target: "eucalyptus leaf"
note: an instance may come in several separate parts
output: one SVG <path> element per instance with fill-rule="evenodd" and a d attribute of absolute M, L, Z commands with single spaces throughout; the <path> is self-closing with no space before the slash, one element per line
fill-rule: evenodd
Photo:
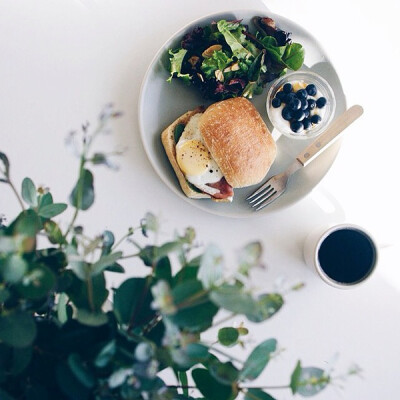
<path fill-rule="evenodd" d="M 155 313 L 151 306 L 153 298 L 148 282 L 145 278 L 131 278 L 124 281 L 115 291 L 113 304 L 115 316 L 120 323 L 125 324 L 130 324 L 133 326 L 140 326 L 151 320 Z"/>
<path fill-rule="evenodd" d="M 249 356 L 245 362 L 241 371 L 240 370 L 239 379 L 242 381 L 249 380 L 253 380 L 257 378 L 262 372 L 267 365 L 271 357 L 271 354 L 275 352 L 276 350 L 277 343 L 276 339 L 268 339 L 260 344 L 251 352 Z"/>
<path fill-rule="evenodd" d="M 53 244 L 65 244 L 66 240 L 60 228 L 56 222 L 49 220 L 44 222 L 44 229 L 46 233 L 48 236 L 49 241 Z"/>
<path fill-rule="evenodd" d="M 10 254 L 0 266 L 0 271 L 3 278 L 5 282 L 12 283 L 16 283 L 20 281 L 23 277 L 28 267 L 27 261 L 18 254 Z"/>
<path fill-rule="evenodd" d="M 219 343 L 225 346 L 231 346 L 237 343 L 237 341 L 239 337 L 239 333 L 238 329 L 230 327 L 225 327 L 218 330 L 218 339 Z"/>
<path fill-rule="evenodd" d="M 234 313 L 247 315 L 253 313 L 254 309 L 254 301 L 251 295 L 248 293 L 243 292 L 242 288 L 237 285 L 225 284 L 212 290 L 210 294 L 210 299 L 218 306 Z"/>
<path fill-rule="evenodd" d="M 34 266 L 28 273 L 24 275 L 23 279 L 21 281 L 16 287 L 17 290 L 20 295 L 28 299 L 36 300 L 47 296 L 56 283 L 56 278 L 54 274 L 47 266 L 38 264 Z"/>
<path fill-rule="evenodd" d="M 111 251 L 111 249 L 115 242 L 115 238 L 114 234 L 110 231 L 109 230 L 105 230 L 102 235 L 102 255 L 106 255 L 110 253 Z"/>
<path fill-rule="evenodd" d="M 292 390 L 293 394 L 299 394 L 305 397 L 313 396 L 317 394 L 321 391 L 328 385 L 330 381 L 330 377 L 326 375 L 324 370 L 319 368 L 313 367 L 302 367 L 299 360 L 292 374 L 291 378 L 290 387 Z"/>
<path fill-rule="evenodd" d="M 251 312 L 245 313 L 248 319 L 253 322 L 261 322 L 273 316 L 280 310 L 284 303 L 283 297 L 277 293 L 273 293 L 271 294 L 264 294 L 259 296 L 254 302 L 254 306 Z"/>
<path fill-rule="evenodd" d="M 91 273 L 92 275 L 96 275 L 102 272 L 108 267 L 114 264 L 117 260 L 121 258 L 123 254 L 122 251 L 118 251 L 113 253 L 106 255 L 101 256 L 101 258 L 91 266 Z"/>
<path fill-rule="evenodd" d="M 67 305 L 68 301 L 68 296 L 64 293 L 60 293 L 57 304 L 57 317 L 60 323 L 63 324 L 68 321 Z"/>
<path fill-rule="evenodd" d="M 28 204 L 33 207 L 37 207 L 38 204 L 36 187 L 35 186 L 33 182 L 30 178 L 26 177 L 27 178 L 24 178 L 22 182 L 21 193 L 23 200 Z"/>
<path fill-rule="evenodd" d="M 213 360 L 209 365 L 209 371 L 211 375 L 215 379 L 220 383 L 227 385 L 232 385 L 237 381 L 239 376 L 239 372 L 237 368 L 230 362 L 226 362 L 224 363 L 217 360 Z"/>
<path fill-rule="evenodd" d="M 3 174 L 6 179 L 3 179 L 0 181 L 8 183 L 7 182 L 9 181 L 9 174 L 10 164 L 8 158 L 5 153 L 1 152 L 0 153 L 0 161 L 2 162 L 4 169 L 0 170 Z"/>
<path fill-rule="evenodd" d="M 54 204 L 50 204 L 40 207 L 38 211 L 38 215 L 44 218 L 52 218 L 60 214 L 66 210 L 68 206 L 64 203 L 52 203 Z"/>
<path fill-rule="evenodd" d="M 32 315 L 26 312 L 15 312 L 4 316 L 0 318 L 0 340 L 4 343 L 9 345 L 13 347 L 19 348 L 26 347 L 32 344 L 36 337 L 37 329 Z"/>
<path fill-rule="evenodd" d="M 262 246 L 261 242 L 257 241 L 256 242 L 252 242 L 248 244 L 240 251 L 239 256 L 239 272 L 244 275 L 248 276 L 250 269 L 254 267 L 259 266 L 261 262 L 262 252 Z"/>
<path fill-rule="evenodd" d="M 103 347 L 99 353 L 97 355 L 94 361 L 95 366 L 99 368 L 103 368 L 107 366 L 110 362 L 116 353 L 117 349 L 116 341 L 113 339 Z"/>
<path fill-rule="evenodd" d="M 223 256 L 221 251 L 215 244 L 211 244 L 207 246 L 201 259 L 200 267 L 198 271 L 198 278 L 203 284 L 204 288 L 208 289 L 218 284 L 223 276 Z"/>
<path fill-rule="evenodd" d="M 108 322 L 108 315 L 100 311 L 94 312 L 88 310 L 83 308 L 79 308 L 77 311 L 76 316 L 77 320 L 82 324 L 94 327 L 102 326 Z"/>
<path fill-rule="evenodd" d="M 84 363 L 80 355 L 75 353 L 73 353 L 68 356 L 67 362 L 69 367 L 72 372 L 82 385 L 89 389 L 93 388 L 96 383 L 96 379 L 92 372 L 90 371 Z"/>
<path fill-rule="evenodd" d="M 207 369 L 200 368 L 192 370 L 192 377 L 197 387 L 202 394 L 209 400 L 229 400 L 235 396 L 237 390 L 233 385 L 229 385 L 223 384 L 216 380 L 210 373 Z"/>
<path fill-rule="evenodd" d="M 90 208 L 94 202 L 95 197 L 94 192 L 93 180 L 93 176 L 90 170 L 83 169 L 81 175 L 71 193 L 69 200 L 74 207 L 82 210 L 86 210 Z"/>

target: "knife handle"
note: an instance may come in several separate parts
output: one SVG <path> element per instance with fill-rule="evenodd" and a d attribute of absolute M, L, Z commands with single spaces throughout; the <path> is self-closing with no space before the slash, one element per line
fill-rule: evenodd
<path fill-rule="evenodd" d="M 295 158 L 299 161 L 302 166 L 306 166 L 309 163 L 322 152 L 327 148 L 339 137 L 340 133 L 358 118 L 363 114 L 363 108 L 359 105 L 354 105 L 347 110 L 333 121 L 326 130 L 325 132 L 320 135 L 304 150 Z"/>

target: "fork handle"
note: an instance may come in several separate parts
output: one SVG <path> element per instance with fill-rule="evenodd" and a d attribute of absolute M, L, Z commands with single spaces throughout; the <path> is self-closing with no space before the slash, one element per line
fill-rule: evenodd
<path fill-rule="evenodd" d="M 295 158 L 304 166 L 305 166 L 309 163 L 330 145 L 338 138 L 340 133 L 358 118 L 363 114 L 363 108 L 359 105 L 354 105 L 347 110 L 333 121 L 326 130 L 325 132 L 320 135 L 304 150 Z"/>

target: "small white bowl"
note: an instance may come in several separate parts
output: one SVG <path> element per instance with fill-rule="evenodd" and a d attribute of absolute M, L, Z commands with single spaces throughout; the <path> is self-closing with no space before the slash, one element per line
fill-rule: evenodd
<path fill-rule="evenodd" d="M 299 71 L 295 72 L 289 73 L 275 81 L 270 88 L 267 95 L 266 106 L 268 117 L 274 128 L 284 135 L 291 138 L 298 139 L 305 139 L 314 138 L 324 131 L 331 121 L 335 112 L 336 106 L 335 96 L 331 87 L 327 81 L 316 73 L 309 71 Z M 289 83 L 293 84 L 297 82 L 302 82 L 306 85 L 313 84 L 317 87 L 317 98 L 321 97 L 325 97 L 327 101 L 326 105 L 319 111 L 323 112 L 321 123 L 313 124 L 311 128 L 307 130 L 303 130 L 299 133 L 293 132 L 290 126 L 290 122 L 283 119 L 281 114 L 283 105 L 278 108 L 274 108 L 272 105 L 272 101 L 275 97 L 276 93 L 281 90 L 284 84 Z"/>

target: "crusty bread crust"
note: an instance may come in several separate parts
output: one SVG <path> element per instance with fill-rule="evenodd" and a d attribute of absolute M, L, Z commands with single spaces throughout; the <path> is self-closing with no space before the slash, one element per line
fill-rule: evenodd
<path fill-rule="evenodd" d="M 238 188 L 257 184 L 265 177 L 276 157 L 276 144 L 266 125 L 257 110 L 250 101 L 242 97 L 237 97 L 215 103 L 208 107 L 200 118 L 199 127 L 205 143 L 228 183 L 234 188 Z"/>
<path fill-rule="evenodd" d="M 201 193 L 197 192 L 190 188 L 186 179 L 177 162 L 176 157 L 176 146 L 174 136 L 175 129 L 177 125 L 182 124 L 186 125 L 192 116 L 203 111 L 203 107 L 199 107 L 195 109 L 187 112 L 178 118 L 169 126 L 162 132 L 161 137 L 162 143 L 166 152 L 167 156 L 176 175 L 178 179 L 180 185 L 183 191 L 187 197 L 195 199 L 210 198 L 209 194 Z"/>

